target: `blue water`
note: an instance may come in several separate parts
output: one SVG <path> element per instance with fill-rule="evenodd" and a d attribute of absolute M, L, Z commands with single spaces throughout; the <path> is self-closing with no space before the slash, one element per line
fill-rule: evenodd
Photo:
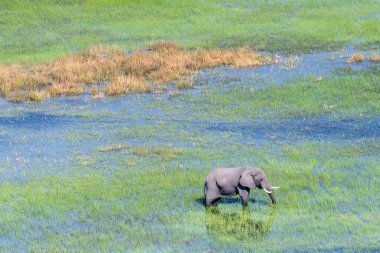
<path fill-rule="evenodd" d="M 347 64 L 347 58 L 352 52 L 342 51 L 279 58 L 278 63 L 257 68 L 243 69 L 224 67 L 199 71 L 196 76 L 197 88 L 193 89 L 177 91 L 168 86 L 168 92 L 161 94 L 130 94 L 125 96 L 99 99 L 93 99 L 87 94 L 77 97 L 64 97 L 36 103 L 26 103 L 16 104 L 0 99 L 0 181 L 14 181 L 23 182 L 35 177 L 51 175 L 68 174 L 67 169 L 77 165 L 82 160 L 107 145 L 124 144 L 129 146 L 164 145 L 186 147 L 190 143 L 178 141 L 173 144 L 172 138 L 161 137 L 147 138 L 141 135 L 122 137 L 123 132 L 143 127 L 155 129 L 167 128 L 171 127 L 187 135 L 196 135 L 200 133 L 218 141 L 223 134 L 232 134 L 231 141 L 243 143 L 247 141 L 259 143 L 272 143 L 276 141 L 290 142 L 313 140 L 345 140 L 352 141 L 363 139 L 378 140 L 380 131 L 380 117 L 375 115 L 369 119 L 347 119 L 341 120 L 326 116 L 304 119 L 275 120 L 258 118 L 245 122 L 219 122 L 203 120 L 183 120 L 197 118 L 197 111 L 184 110 L 189 106 L 187 100 L 176 99 L 177 96 L 196 96 L 208 89 L 228 90 L 229 87 L 251 87 L 257 89 L 263 89 L 275 85 L 292 85 L 292 81 L 301 78 L 323 78 L 334 75 L 335 71 L 345 67 L 357 72 L 378 64 L 367 62 L 356 64 Z M 160 104 L 166 104 L 166 110 L 160 109 Z M 168 108 L 175 112 L 170 113 Z M 202 110 L 201 104 L 198 110 Z"/>

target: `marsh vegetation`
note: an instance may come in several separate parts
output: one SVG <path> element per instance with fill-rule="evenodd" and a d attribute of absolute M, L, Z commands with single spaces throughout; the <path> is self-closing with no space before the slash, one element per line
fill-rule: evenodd
<path fill-rule="evenodd" d="M 0 155 L 0 252 L 357 252 L 376 252 L 380 250 L 380 136 L 380 104 L 379 17 L 375 2 L 303 1 L 190 1 L 95 1 L 4 1 L 0 10 Z M 276 193 L 278 205 L 272 206 L 266 192 L 252 191 L 249 209 L 242 210 L 239 198 L 223 198 L 216 209 L 204 210 L 203 187 L 206 175 L 216 167 L 236 167 L 242 165 L 259 166 L 265 171 L 273 185 L 280 186 Z M 253 50 L 263 50 L 272 60 L 257 54 Z"/>
<path fill-rule="evenodd" d="M 379 217 L 378 194 L 371 194 L 379 191 L 380 162 L 379 145 L 379 71 L 377 63 L 358 63 L 362 66 L 347 64 L 349 54 L 345 57 L 335 58 L 336 64 L 332 64 L 330 55 L 325 62 L 320 57 L 311 55 L 300 59 L 303 67 L 289 69 L 276 65 L 250 69 L 222 68 L 202 71 L 195 80 L 198 89 L 183 90 L 176 97 L 169 94 L 132 94 L 95 100 L 88 94 L 75 98 L 52 99 L 37 103 L 12 104 L 5 100 L 1 101 L 0 136 L 3 145 L 0 160 L 1 173 L 0 246 L 2 251 L 82 251 L 199 252 L 210 250 L 214 252 L 291 251 L 300 249 L 310 251 L 357 250 L 363 252 L 379 249 Z M 239 198 L 224 199 L 215 211 L 206 212 L 203 205 L 203 184 L 205 177 L 212 168 L 237 164 L 257 165 L 264 169 L 273 183 L 281 187 L 277 192 L 278 206 L 270 206 L 270 200 L 265 193 L 253 190 L 249 210 L 242 211 Z M 324 64 L 336 66 L 323 75 L 323 79 L 315 82 L 316 66 L 324 71 Z M 305 77 L 299 78 L 301 68 Z"/>
<path fill-rule="evenodd" d="M 88 88 L 93 97 L 122 95 L 128 93 L 143 93 L 151 91 L 170 81 L 178 81 L 178 87 L 191 87 L 186 81 L 181 79 L 190 77 L 202 68 L 210 68 L 220 66 L 251 67 L 269 63 L 271 59 L 253 52 L 247 48 L 240 48 L 233 50 L 221 50 L 215 49 L 187 51 L 172 43 L 159 43 L 129 54 L 119 49 L 99 46 L 82 53 L 68 56 L 53 62 L 39 65 L 20 65 L 0 66 L 0 95 L 13 102 L 30 101 L 38 101 L 63 95 L 78 95 L 88 92 Z"/>

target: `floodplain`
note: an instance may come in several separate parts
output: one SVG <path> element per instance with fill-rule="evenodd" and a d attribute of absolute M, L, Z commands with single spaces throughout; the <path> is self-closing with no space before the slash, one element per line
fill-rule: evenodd
<path fill-rule="evenodd" d="M 375 252 L 380 249 L 379 212 L 380 144 L 379 63 L 368 60 L 353 64 L 347 62 L 352 52 L 340 51 L 280 57 L 276 63 L 254 68 L 223 67 L 198 71 L 191 89 L 178 89 L 172 82 L 166 85 L 163 93 L 129 94 L 122 96 L 93 99 L 89 93 L 77 96 L 66 96 L 33 103 L 13 103 L 2 99 L 0 103 L 1 176 L 0 193 L 0 249 L 4 252 L 26 251 L 39 252 L 205 252 L 253 252 L 291 252 L 295 251 L 342 252 L 348 251 Z M 216 210 L 206 211 L 203 204 L 203 185 L 206 174 L 213 168 L 240 165 L 259 166 L 266 171 L 272 184 L 280 187 L 276 192 L 278 204 L 274 207 L 265 193 L 257 190 L 251 192 L 252 199 L 247 210 L 243 211 L 238 197 L 222 200 Z M 365 52 L 368 58 L 374 52 Z"/>

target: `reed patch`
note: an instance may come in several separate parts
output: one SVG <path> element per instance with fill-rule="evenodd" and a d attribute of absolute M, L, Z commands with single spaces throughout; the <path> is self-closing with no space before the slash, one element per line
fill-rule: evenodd
<path fill-rule="evenodd" d="M 348 60 L 348 63 L 351 64 L 355 63 L 362 62 L 366 59 L 365 58 L 364 54 L 360 53 L 355 53 L 357 54 L 353 54 Z"/>
<path fill-rule="evenodd" d="M 262 56 L 245 47 L 229 50 L 212 49 L 206 50 L 185 50 L 173 43 L 164 42 L 146 47 L 129 54 L 116 47 L 102 46 L 96 46 L 82 53 L 70 55 L 53 62 L 37 65 L 20 65 L 0 66 L 0 94 L 10 101 L 18 102 L 23 101 L 38 101 L 63 95 L 79 95 L 87 92 L 91 86 L 91 96 L 96 97 L 122 95 L 128 93 L 138 93 L 151 92 L 158 89 L 164 83 L 188 76 L 193 76 L 196 71 L 202 68 L 211 68 L 224 65 L 239 67 L 248 67 L 259 66 L 270 62 L 270 58 Z M 178 84 L 182 88 L 189 88 L 194 85 L 189 83 L 184 84 L 182 80 Z"/>
<path fill-rule="evenodd" d="M 133 150 L 133 154 L 143 157 L 152 156 L 157 156 L 161 158 L 166 160 L 170 160 L 178 157 L 183 154 L 183 151 L 181 150 L 168 147 L 162 147 L 152 148 L 140 147 Z"/>
<path fill-rule="evenodd" d="M 100 152 L 106 152 L 121 151 L 127 149 L 128 147 L 127 145 L 117 144 L 115 145 L 113 145 L 101 147 L 99 149 Z"/>
<path fill-rule="evenodd" d="M 370 58 L 371 61 L 374 62 L 380 62 L 380 54 L 372 54 Z"/>

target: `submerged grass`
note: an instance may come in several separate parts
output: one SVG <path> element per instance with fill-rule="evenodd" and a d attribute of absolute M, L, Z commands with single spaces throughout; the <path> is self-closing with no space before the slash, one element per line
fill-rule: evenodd
<path fill-rule="evenodd" d="M 243 125 L 249 120 L 265 121 L 262 116 L 285 119 L 306 117 L 306 121 L 313 117 L 326 114 L 350 120 L 375 119 L 380 115 L 378 104 L 378 73 L 376 69 L 357 71 L 343 69 L 331 76 L 314 83 L 314 78 L 298 80 L 283 87 L 270 87 L 260 90 L 230 88 L 214 90 L 202 95 L 198 93 L 185 95 L 165 100 L 161 97 L 151 100 L 148 106 L 169 111 L 155 117 L 134 111 L 133 116 L 126 113 L 134 101 L 122 99 L 117 111 L 114 104 L 92 111 L 83 110 L 83 101 L 76 107 L 69 103 L 73 111 L 69 114 L 83 124 L 44 124 L 40 132 L 35 129 L 26 132 L 20 123 L 12 130 L 24 137 L 20 141 L 34 154 L 37 146 L 46 144 L 48 133 L 54 129 L 59 133 L 68 132 L 55 151 L 60 151 L 65 145 L 77 162 L 65 171 L 59 160 L 43 159 L 41 164 L 30 159 L 20 170 L 35 170 L 36 175 L 21 181 L 1 181 L 0 186 L 0 252 L 7 252 L 253 252 L 317 252 L 330 251 L 377 252 L 380 247 L 379 191 L 380 187 L 380 143 L 377 135 L 345 139 L 330 135 L 315 139 L 293 140 L 303 134 L 298 131 L 283 141 L 269 139 L 262 143 L 257 139 L 241 134 L 238 128 L 228 131 L 209 130 L 218 123 L 232 120 L 238 125 Z M 275 191 L 279 205 L 271 206 L 269 197 L 263 191 L 253 190 L 248 210 L 242 211 L 239 199 L 235 197 L 220 202 L 217 209 L 206 212 L 203 205 L 203 184 L 208 171 L 216 167 L 235 167 L 242 165 L 258 166 L 265 170 L 271 183 L 281 188 Z M 278 133 L 275 124 L 262 123 L 266 133 Z M 50 107 L 54 102 L 37 104 L 39 110 L 55 110 Z M 100 112 L 112 119 L 108 124 L 98 121 Z M 17 114 L 32 105 L 12 105 Z M 50 162 L 54 168 L 50 174 L 41 173 Z M 10 127 L 6 126 L 1 129 L 8 135 Z M 129 126 L 130 121 L 145 123 Z M 39 153 L 35 159 L 40 160 L 44 153 Z M 337 106 L 326 109 L 323 104 Z M 86 152 L 87 146 L 95 147 Z M 44 136 L 37 141 L 36 136 Z M 84 131 L 76 132 L 79 127 Z M 58 138 L 53 134 L 49 138 Z M 122 119 L 118 124 L 116 118 Z"/>
<path fill-rule="evenodd" d="M 266 149 L 252 149 L 243 145 L 239 147 L 239 157 L 255 157 L 266 171 L 272 183 L 282 187 L 276 192 L 278 199 L 278 206 L 269 206 L 270 201 L 266 194 L 257 190 L 251 192 L 252 199 L 249 210 L 241 211 L 239 200 L 235 198 L 222 201 L 216 210 L 204 211 L 202 187 L 208 168 L 198 168 L 191 157 L 175 161 L 163 160 L 140 161 L 137 169 L 118 172 L 115 176 L 107 179 L 94 171 L 89 176 L 55 177 L 42 178 L 25 184 L 7 183 L 0 184 L 0 236 L 6 235 L 26 251 L 70 251 L 74 249 L 81 251 L 127 251 L 202 252 L 210 248 L 219 252 L 250 252 L 254 250 L 258 252 L 280 252 L 300 249 L 312 251 L 340 249 L 362 251 L 379 248 L 379 218 L 376 194 L 371 194 L 379 191 L 378 179 L 380 175 L 378 143 L 372 142 L 374 149 L 368 149 L 367 143 L 353 145 L 324 142 L 314 142 L 300 145 L 287 144 L 278 146 L 276 150 Z M 0 244 L 0 249 L 14 251 L 18 246 Z M 231 152 L 230 147 L 224 146 L 223 152 Z"/>
<path fill-rule="evenodd" d="M 102 152 L 108 152 L 119 151 L 127 149 L 129 147 L 126 145 L 118 144 L 116 145 L 106 146 L 99 148 L 99 151 Z"/>
<path fill-rule="evenodd" d="M 379 71 L 376 67 L 366 71 L 356 72 L 352 72 L 348 69 L 342 69 L 336 73 L 335 77 L 326 79 L 319 78 L 317 83 L 314 78 L 299 79 L 281 87 L 279 86 L 273 86 L 263 89 L 258 90 L 251 88 L 232 87 L 223 92 L 217 91 L 209 91 L 199 97 L 184 97 L 192 104 L 199 104 L 202 100 L 205 114 L 202 118 L 210 118 L 210 111 L 213 118 L 224 121 L 233 121 L 259 117 L 280 119 L 278 118 L 300 118 L 327 115 L 341 117 L 362 117 L 371 112 L 376 114 L 380 113 L 380 104 L 377 102 L 380 100 L 379 75 Z M 190 106 L 189 110 L 193 110 Z"/>
<path fill-rule="evenodd" d="M 141 147 L 134 150 L 133 149 L 133 154 L 144 157 L 147 156 L 155 155 L 161 157 L 159 158 L 168 159 L 173 159 L 178 157 L 183 154 L 183 151 L 178 149 L 168 148 L 170 147 L 148 148 Z"/>
<path fill-rule="evenodd" d="M 71 55 L 50 63 L 38 65 L 20 65 L 0 66 L 0 94 L 10 101 L 23 101 L 27 100 L 36 101 L 65 94 L 70 95 L 76 95 L 85 93 L 88 85 L 97 87 L 91 90 L 91 95 L 96 96 L 101 93 L 112 96 L 133 92 L 148 92 L 163 83 L 179 79 L 184 76 L 191 76 L 198 70 L 202 68 L 210 68 L 225 65 L 240 67 L 260 66 L 270 61 L 269 57 L 263 57 L 247 48 L 240 48 L 233 50 L 222 50 L 216 49 L 188 51 L 182 49 L 175 44 L 169 43 L 152 44 L 149 48 L 138 50 L 130 55 L 119 49 L 100 46 L 95 47 L 83 53 Z"/>

